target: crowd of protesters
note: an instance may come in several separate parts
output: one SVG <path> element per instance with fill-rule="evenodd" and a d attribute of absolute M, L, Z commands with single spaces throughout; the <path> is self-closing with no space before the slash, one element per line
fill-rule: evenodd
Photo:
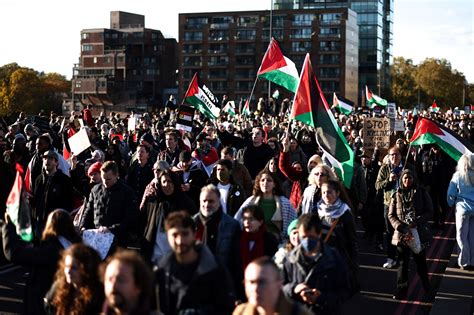
<path fill-rule="evenodd" d="M 167 106 L 158 112 L 139 114 L 93 113 L 91 106 L 64 117 L 53 113 L 48 117 L 28 117 L 22 113 L 9 125 L 4 118 L 0 130 L 0 216 L 5 219 L 2 226 L 3 251 L 6 259 L 29 269 L 24 303 L 26 314 L 274 314 L 339 314 L 342 304 L 360 291 L 357 225 L 359 221 L 373 249 L 387 256 L 383 268 L 399 268 L 394 299 L 403 299 L 407 296 L 409 256 L 413 255 L 424 290 L 431 290 L 425 257 L 433 229 L 443 229 L 449 208 L 455 206 L 460 268 L 470 270 L 474 264 L 474 159 L 472 154 L 462 156 L 456 172 L 456 163 L 436 145 L 408 146 L 419 116 L 407 111 L 397 113 L 406 125 L 404 132 L 392 132 L 390 147 L 366 150 L 362 136 L 363 118 L 385 114 L 359 110 L 347 116 L 334 110 L 334 115 L 355 156 L 354 171 L 351 188 L 345 187 L 334 168 L 328 164 L 317 144 L 313 128 L 288 120 L 287 112 L 290 102 L 260 99 L 257 110 L 248 116 L 223 114 L 215 120 L 210 120 L 196 112 L 191 133 L 176 129 L 177 109 Z M 18 169 L 22 170 L 34 240 L 29 244 L 20 239 L 5 206 Z M 474 143 L 474 115 L 450 113 L 423 113 Z M 114 240 L 103 263 L 96 251 L 82 242 L 81 233 L 90 229 L 113 234 Z M 72 152 L 67 139 L 81 129 L 86 130 L 91 146 L 78 154 Z M 413 228 L 420 234 L 416 250 L 411 245 Z M 132 119 L 136 128 L 129 128 Z"/>

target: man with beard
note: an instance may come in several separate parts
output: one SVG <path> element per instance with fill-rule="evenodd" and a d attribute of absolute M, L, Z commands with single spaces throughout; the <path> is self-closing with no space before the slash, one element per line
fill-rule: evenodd
<path fill-rule="evenodd" d="M 185 212 L 172 212 L 165 221 L 167 236 L 172 252 L 164 256 L 158 264 L 156 273 L 159 295 L 159 310 L 164 314 L 198 314 L 219 315 L 231 314 L 234 307 L 234 296 L 230 277 L 226 269 L 217 260 L 206 245 L 196 243 L 195 225 L 193 219 Z"/>
<path fill-rule="evenodd" d="M 150 311 L 152 303 L 152 272 L 138 253 L 128 251 L 119 251 L 108 259 L 103 272 L 104 286 L 106 299 L 104 304 L 103 313 L 107 315 L 118 314 L 126 314 L 130 315 L 139 314 L 151 314 Z"/>
<path fill-rule="evenodd" d="M 315 314 L 339 314 L 342 302 L 349 297 L 349 285 L 347 267 L 343 259 L 337 250 L 325 244 L 322 237 L 322 224 L 317 214 L 304 214 L 298 220 L 297 226 L 300 244 L 291 251 L 284 264 L 283 275 L 284 273 L 284 285 L 283 290 L 287 296 L 295 300 L 303 303 Z"/>

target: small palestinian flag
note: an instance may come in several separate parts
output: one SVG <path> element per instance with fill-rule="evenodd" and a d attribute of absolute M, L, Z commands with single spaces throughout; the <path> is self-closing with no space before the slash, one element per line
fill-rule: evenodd
<path fill-rule="evenodd" d="M 349 101 L 344 99 L 341 97 L 338 98 L 335 92 L 333 95 L 333 107 L 335 107 L 339 109 L 343 114 L 348 115 L 353 111 L 353 107 L 354 106 L 350 105 Z"/>
<path fill-rule="evenodd" d="M 278 89 L 276 89 L 272 95 L 273 100 L 274 99 L 278 99 L 280 95 L 280 93 Z"/>
<path fill-rule="evenodd" d="M 366 86 L 366 94 L 367 106 L 372 109 L 373 108 L 376 106 L 387 106 L 388 103 L 387 100 L 383 99 L 380 97 L 372 93 L 370 89 Z"/>
<path fill-rule="evenodd" d="M 235 102 L 233 101 L 228 101 L 224 108 L 223 107 L 223 111 L 227 113 L 227 114 L 231 116 L 235 116 Z"/>
<path fill-rule="evenodd" d="M 249 101 L 248 98 L 245 102 L 244 106 L 242 110 L 242 115 L 247 116 L 251 115 L 250 114 Z"/>
<path fill-rule="evenodd" d="M 192 105 L 200 111 L 203 115 L 212 120 L 218 119 L 216 118 L 219 117 L 220 111 L 219 107 L 217 106 L 218 100 L 210 90 L 204 85 L 200 83 L 198 78 L 197 73 L 195 73 L 186 93 L 183 100 L 183 104 L 185 102 Z"/>
<path fill-rule="evenodd" d="M 26 198 L 23 194 L 25 193 L 24 189 L 23 180 L 21 175 L 23 171 L 17 163 L 17 168 L 16 177 L 12 188 L 7 199 L 6 206 L 6 210 L 11 221 L 16 227 L 16 231 L 22 240 L 26 242 L 31 242 L 33 239 L 33 232 L 31 222 L 30 211 L 28 202 Z"/>
<path fill-rule="evenodd" d="M 315 128 L 317 141 L 319 145 L 324 153 L 323 157 L 327 159 L 336 171 L 346 187 L 350 188 L 352 180 L 354 161 L 354 154 L 337 123 L 329 107 L 312 68 L 309 55 L 307 53 L 304 63 L 297 91 L 295 95 L 293 105 L 290 116 L 291 119 L 295 119 Z"/>
<path fill-rule="evenodd" d="M 272 38 L 263 59 L 260 67 L 257 73 L 257 77 L 265 79 L 283 87 L 292 92 L 295 92 L 298 85 L 298 72 L 293 61 L 284 56 L 276 40 Z"/>
<path fill-rule="evenodd" d="M 436 113 L 439 111 L 439 107 L 437 105 L 436 100 L 434 100 L 430 108 L 430 111 Z"/>
<path fill-rule="evenodd" d="M 474 151 L 472 144 L 447 128 L 430 119 L 424 117 L 420 117 L 416 125 L 414 133 L 410 141 L 411 145 L 432 144 L 436 144 L 452 158 L 457 161 L 458 161 L 463 154 L 473 153 Z"/>

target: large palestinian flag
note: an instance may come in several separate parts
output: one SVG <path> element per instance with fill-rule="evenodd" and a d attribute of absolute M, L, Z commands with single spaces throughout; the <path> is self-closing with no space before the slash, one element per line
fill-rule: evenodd
<path fill-rule="evenodd" d="M 276 40 L 272 38 L 265 54 L 263 58 L 262 63 L 257 73 L 257 77 L 266 79 L 285 88 L 290 91 L 295 93 L 298 85 L 298 72 L 294 63 L 288 58 L 284 56 Z"/>
<path fill-rule="evenodd" d="M 339 109 L 343 114 L 348 115 L 353 111 L 353 107 L 348 100 L 345 99 L 341 97 L 338 97 L 335 92 L 333 95 L 333 107 L 335 107 Z"/>
<path fill-rule="evenodd" d="M 469 142 L 447 128 L 430 119 L 424 117 L 420 117 L 416 125 L 414 133 L 410 141 L 411 145 L 432 144 L 436 144 L 450 156 L 455 160 L 458 161 L 463 154 L 474 153 L 474 147 Z"/>
<path fill-rule="evenodd" d="M 213 120 L 217 118 L 220 114 L 220 110 L 218 106 L 218 100 L 208 88 L 204 85 L 200 83 L 198 78 L 197 73 L 195 73 L 186 93 L 184 97 L 183 103 L 185 102 L 192 105 L 200 111 L 204 115 L 208 118 Z"/>
<path fill-rule="evenodd" d="M 315 128 L 317 141 L 324 153 L 323 157 L 327 158 L 336 171 L 346 187 L 350 188 L 353 172 L 354 158 L 354 154 L 352 150 L 349 146 L 331 111 L 318 82 L 311 65 L 309 54 L 307 54 L 304 63 L 297 91 L 294 98 L 293 106 L 291 111 L 290 118 L 300 121 Z"/>
<path fill-rule="evenodd" d="M 387 100 L 383 99 L 380 97 L 376 95 L 366 86 L 366 98 L 368 107 L 373 108 L 376 106 L 387 106 L 388 103 Z"/>

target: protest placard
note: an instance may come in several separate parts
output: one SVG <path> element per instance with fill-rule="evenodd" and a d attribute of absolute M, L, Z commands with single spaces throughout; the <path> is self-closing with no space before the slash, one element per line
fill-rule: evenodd
<path fill-rule="evenodd" d="M 189 106 L 182 105 L 179 107 L 177 121 L 176 125 L 176 129 L 185 131 L 190 132 L 192 131 L 193 122 L 195 109 L 194 108 Z"/>
<path fill-rule="evenodd" d="M 110 232 L 101 232 L 97 229 L 87 229 L 89 230 L 84 230 L 82 236 L 84 243 L 95 249 L 99 254 L 103 261 L 105 259 L 110 249 L 114 239 L 114 235 Z"/>
<path fill-rule="evenodd" d="M 394 127 L 394 131 L 397 132 L 401 132 L 405 131 L 405 124 L 403 119 L 395 119 Z"/>
<path fill-rule="evenodd" d="M 396 104 L 394 103 L 388 103 L 387 106 L 387 117 L 391 119 L 395 119 L 396 117 Z"/>
<path fill-rule="evenodd" d="M 90 142 L 87 134 L 86 129 L 82 128 L 80 131 L 75 134 L 69 138 L 68 137 L 68 142 L 72 153 L 77 156 L 77 155 L 81 153 L 90 147 Z"/>
<path fill-rule="evenodd" d="M 364 149 L 384 148 L 388 148 L 390 144 L 390 120 L 387 118 L 382 118 L 366 117 L 365 119 L 364 117 L 363 135 Z"/>

